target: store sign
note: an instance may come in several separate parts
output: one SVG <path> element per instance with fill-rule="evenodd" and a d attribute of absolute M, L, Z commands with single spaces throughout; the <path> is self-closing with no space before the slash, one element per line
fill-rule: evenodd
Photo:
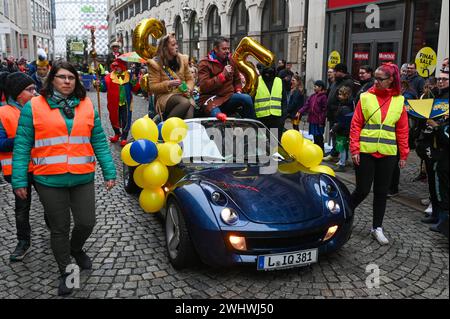
<path fill-rule="evenodd" d="M 378 58 L 381 61 L 395 61 L 396 59 L 396 53 L 392 52 L 380 52 Z"/>
<path fill-rule="evenodd" d="M 354 55 L 354 60 L 358 61 L 362 61 L 369 60 L 369 53 L 367 52 L 355 52 Z"/>
<path fill-rule="evenodd" d="M 70 45 L 70 49 L 73 54 L 81 55 L 84 54 L 84 43 L 82 42 L 71 42 Z"/>
<path fill-rule="evenodd" d="M 337 9 L 352 6 L 361 5 L 365 4 L 376 3 L 377 1 L 357 0 L 328 0 L 328 9 Z"/>
<path fill-rule="evenodd" d="M 86 13 L 93 13 L 95 12 L 95 8 L 92 6 L 82 6 L 81 8 L 81 12 Z"/>
<path fill-rule="evenodd" d="M 341 62 L 341 58 L 339 53 L 340 52 L 334 51 L 330 53 L 328 60 L 328 66 L 329 68 L 333 68 L 338 64 Z"/>
<path fill-rule="evenodd" d="M 96 27 L 93 25 L 83 25 L 82 27 L 83 29 L 87 29 L 89 30 L 93 27 L 95 27 L 96 30 L 108 30 L 108 25 L 101 25 L 97 27 Z"/>
<path fill-rule="evenodd" d="M 432 75 L 434 72 L 436 68 L 437 62 L 437 55 L 436 53 L 432 48 L 428 47 L 424 47 L 418 52 L 416 56 L 415 61 L 417 67 L 417 71 L 420 76 L 426 78 Z"/>

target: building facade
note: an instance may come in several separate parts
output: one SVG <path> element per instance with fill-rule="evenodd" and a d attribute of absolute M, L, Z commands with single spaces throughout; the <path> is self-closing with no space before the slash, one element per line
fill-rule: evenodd
<path fill-rule="evenodd" d="M 180 51 L 198 59 L 206 55 L 212 48 L 213 39 L 220 35 L 230 39 L 232 48 L 236 48 L 242 38 L 248 35 L 259 41 L 268 48 L 276 55 L 276 59 L 284 59 L 293 63 L 293 70 L 303 73 L 305 67 L 302 63 L 306 49 L 305 27 L 306 23 L 305 16 L 308 0 L 178 0 L 111 0 L 109 15 L 115 19 L 115 29 L 111 30 L 110 40 L 118 40 L 122 43 L 124 51 L 132 51 L 132 39 L 133 31 L 141 20 L 147 18 L 156 18 L 164 21 L 168 32 L 175 32 L 179 43 Z"/>
<path fill-rule="evenodd" d="M 43 48 L 52 59 L 54 51 L 53 35 L 54 19 L 54 11 L 53 0 L 0 0 L 0 53 L 3 58 L 10 55 L 18 58 L 23 57 L 31 61 L 36 59 L 36 53 L 38 48 Z"/>
<path fill-rule="evenodd" d="M 107 0 L 55 0 L 56 21 L 55 38 L 55 52 L 58 57 L 66 58 L 70 52 L 74 52 L 78 55 L 87 58 L 87 54 L 91 49 L 91 26 L 95 27 L 95 39 L 96 51 L 99 56 L 108 54 L 108 41 Z M 82 43 L 81 51 L 73 49 L 69 44 L 72 42 Z"/>
<path fill-rule="evenodd" d="M 360 65 L 368 65 L 375 67 L 385 62 L 391 61 L 400 66 L 404 63 L 414 61 L 418 52 L 425 47 L 431 47 L 437 55 L 436 61 L 438 70 L 444 58 L 449 56 L 449 0 L 408 0 L 398 1 L 392 0 L 376 1 L 354 0 L 310 0 L 309 11 L 306 78 L 307 87 L 311 88 L 314 80 L 325 78 L 326 71 L 330 57 L 333 53 L 335 62 L 339 60 L 347 65 L 352 75 L 356 78 Z"/>

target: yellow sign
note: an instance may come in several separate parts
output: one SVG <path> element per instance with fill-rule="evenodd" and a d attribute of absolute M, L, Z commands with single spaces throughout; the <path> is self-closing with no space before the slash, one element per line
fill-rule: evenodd
<path fill-rule="evenodd" d="M 82 42 L 71 42 L 70 45 L 70 49 L 72 53 L 77 54 L 83 54 L 84 52 L 84 43 Z"/>
<path fill-rule="evenodd" d="M 334 51 L 330 53 L 328 60 L 328 67 L 330 68 L 334 68 L 337 64 L 341 63 L 341 58 L 339 52 L 335 51 Z"/>
<path fill-rule="evenodd" d="M 437 55 L 435 51 L 431 48 L 429 47 L 424 47 L 417 53 L 416 57 L 415 62 L 417 66 L 417 71 L 420 76 L 426 78 L 432 75 L 434 72 L 436 68 L 437 62 Z"/>

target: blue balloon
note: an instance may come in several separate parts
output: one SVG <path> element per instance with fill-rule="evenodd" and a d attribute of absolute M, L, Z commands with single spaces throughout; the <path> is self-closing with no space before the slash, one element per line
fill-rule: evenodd
<path fill-rule="evenodd" d="M 158 141 L 160 142 L 164 142 L 162 135 L 162 127 L 164 123 L 165 122 L 161 122 L 157 125 L 159 133 Z"/>
<path fill-rule="evenodd" d="M 144 139 L 140 139 L 133 142 L 130 148 L 130 154 L 133 160 L 141 164 L 145 164 L 150 163 L 157 158 L 158 154 L 157 148 L 155 143 L 149 140 Z"/>

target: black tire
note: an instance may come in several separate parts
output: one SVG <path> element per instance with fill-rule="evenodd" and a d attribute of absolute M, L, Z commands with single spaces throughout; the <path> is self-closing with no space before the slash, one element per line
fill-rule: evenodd
<path fill-rule="evenodd" d="M 141 188 L 134 183 L 133 175 L 135 168 L 136 167 L 130 167 L 123 163 L 122 170 L 123 183 L 125 191 L 129 194 L 138 194 L 141 190 Z"/>
<path fill-rule="evenodd" d="M 173 199 L 169 199 L 165 222 L 166 244 L 166 248 L 169 260 L 175 269 L 182 269 L 197 264 L 199 259 L 196 251 L 192 243 L 186 224 L 184 216 L 177 202 Z M 170 242 L 169 236 L 171 233 L 176 234 L 173 218 L 177 218 L 178 222 L 179 241 L 175 248 L 169 248 Z M 172 218 L 171 213 L 177 215 Z"/>

